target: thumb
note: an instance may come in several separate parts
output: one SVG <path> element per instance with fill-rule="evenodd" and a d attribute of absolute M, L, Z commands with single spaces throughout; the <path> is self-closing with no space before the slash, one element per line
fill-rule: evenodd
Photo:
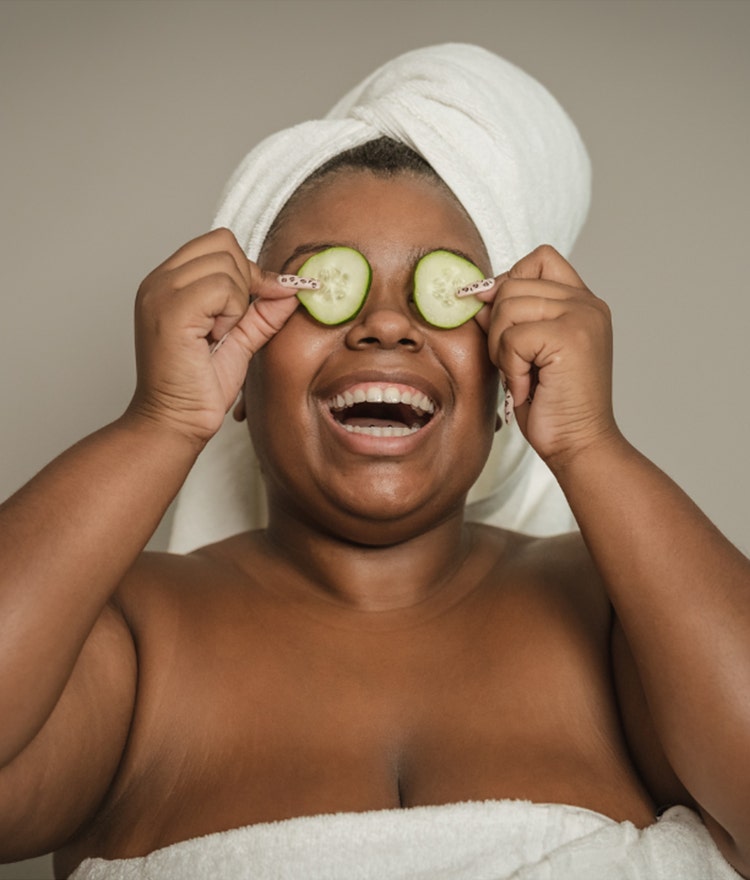
<path fill-rule="evenodd" d="M 248 360 L 280 330 L 299 305 L 299 301 L 295 295 L 291 295 L 287 288 L 286 295 L 280 298 L 268 299 L 259 297 L 252 302 L 243 316 L 228 335 L 227 342 L 231 342 L 239 346 Z"/>

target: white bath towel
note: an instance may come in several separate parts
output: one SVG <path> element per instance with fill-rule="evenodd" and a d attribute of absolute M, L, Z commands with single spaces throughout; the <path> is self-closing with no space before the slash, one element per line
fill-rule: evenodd
<path fill-rule="evenodd" d="M 325 119 L 305 122 L 267 138 L 244 159 L 230 179 L 213 226 L 229 226 L 250 258 L 256 260 L 272 221 L 298 186 L 320 165 L 345 150 L 384 135 L 405 143 L 427 159 L 468 211 L 484 241 L 496 275 L 541 243 L 549 243 L 568 255 L 587 213 L 590 193 L 590 162 L 574 124 L 550 93 L 527 73 L 483 48 L 461 44 L 447 44 L 412 51 L 384 65 L 338 102 Z M 228 421 L 208 445 L 185 484 L 176 507 L 170 549 L 178 553 L 264 523 L 264 499 L 246 430 Z M 489 461 L 470 496 L 469 517 L 535 534 L 557 534 L 574 527 L 574 521 L 553 476 L 524 440 L 516 427 L 500 430 Z"/>
<path fill-rule="evenodd" d="M 86 860 L 72 876 L 71 880 L 250 880 L 736 880 L 740 876 L 725 862 L 698 817 L 684 806 L 670 809 L 653 825 L 641 831 L 628 822 L 620 823 L 589 810 L 562 805 L 533 804 L 525 801 L 487 801 L 405 809 L 306 817 L 245 827 L 174 844 L 141 858 L 109 861 L 98 859 Z"/>

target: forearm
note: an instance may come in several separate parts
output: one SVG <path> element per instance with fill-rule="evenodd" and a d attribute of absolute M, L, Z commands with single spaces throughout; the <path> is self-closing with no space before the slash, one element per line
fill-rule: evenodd
<path fill-rule="evenodd" d="M 184 438 L 141 420 L 125 417 L 84 440 L 60 456 L 0 508 L 0 662 L 4 673 L 0 677 L 0 715 L 4 720 L 0 734 L 0 767 L 21 750 L 44 722 L 65 685 L 81 647 L 108 599 L 149 539 L 196 458 L 198 447 Z"/>
<path fill-rule="evenodd" d="M 660 739 L 676 773 L 694 797 L 731 834 L 747 834 L 750 827 L 750 776 L 747 759 L 750 749 L 750 562 L 733 547 L 669 478 L 620 438 L 594 447 L 554 469 L 580 525 L 585 540 L 603 578 L 634 655 Z"/>

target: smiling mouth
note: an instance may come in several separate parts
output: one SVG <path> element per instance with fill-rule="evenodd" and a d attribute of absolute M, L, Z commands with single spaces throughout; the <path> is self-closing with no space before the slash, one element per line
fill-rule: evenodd
<path fill-rule="evenodd" d="M 335 421 L 350 433 L 381 437 L 402 437 L 416 433 L 429 423 L 436 410 L 435 404 L 427 395 L 415 388 L 374 383 L 355 385 L 327 401 L 327 406 Z"/>

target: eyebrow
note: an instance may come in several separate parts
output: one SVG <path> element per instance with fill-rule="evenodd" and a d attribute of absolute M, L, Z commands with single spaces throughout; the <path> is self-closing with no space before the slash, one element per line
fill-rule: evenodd
<path fill-rule="evenodd" d="M 289 264 L 303 254 L 310 254 L 334 247 L 350 247 L 359 250 L 355 243 L 343 241 L 339 242 L 314 242 L 302 243 L 296 247 L 282 265 L 280 274 L 286 274 Z M 409 254 L 409 259 L 414 266 L 423 257 L 429 253 L 439 250 L 445 251 L 460 257 L 473 264 L 478 265 L 476 257 L 456 248 L 445 246 L 425 247 L 412 249 Z"/>
<path fill-rule="evenodd" d="M 410 255 L 415 265 L 423 256 L 436 251 L 444 251 L 455 255 L 462 258 L 477 266 L 481 259 L 479 261 L 476 256 L 473 256 L 459 249 L 445 246 L 436 247 L 415 249 Z"/>

